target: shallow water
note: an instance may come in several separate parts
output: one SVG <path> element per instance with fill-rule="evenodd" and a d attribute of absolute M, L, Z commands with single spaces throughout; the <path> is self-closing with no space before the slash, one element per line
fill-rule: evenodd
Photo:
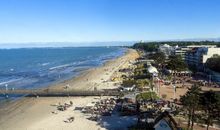
<path fill-rule="evenodd" d="M 125 50 L 124 48 L 114 47 L 74 47 L 70 48 L 29 48 L 23 49 L 0 49 L 0 88 L 5 88 L 9 89 L 14 88 L 37 88 L 48 85 L 53 83 L 60 82 L 64 80 L 69 79 L 77 75 L 83 71 L 93 67 L 96 67 L 111 59 L 115 58 L 124 54 Z"/>

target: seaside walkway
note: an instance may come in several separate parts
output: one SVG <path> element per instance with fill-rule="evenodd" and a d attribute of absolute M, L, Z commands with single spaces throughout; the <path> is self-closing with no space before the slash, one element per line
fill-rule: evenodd
<path fill-rule="evenodd" d="M 120 94 L 121 93 L 116 90 L 108 90 L 86 91 L 74 90 L 62 89 L 64 90 L 58 89 L 17 89 L 11 90 L 0 89 L 0 96 L 4 96 L 11 95 L 9 96 L 18 95 L 24 95 L 30 97 L 38 97 L 36 96 L 43 97 L 57 97 L 74 96 L 119 96 Z"/>

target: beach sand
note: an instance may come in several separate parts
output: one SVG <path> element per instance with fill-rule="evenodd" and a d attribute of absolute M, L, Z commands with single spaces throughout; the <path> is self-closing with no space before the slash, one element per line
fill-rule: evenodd
<path fill-rule="evenodd" d="M 100 97 L 40 97 L 36 98 L 30 97 L 26 97 L 16 101 L 14 101 L 0 108 L 0 130 L 86 130 L 88 129 L 93 130 L 102 129 L 106 129 L 106 128 L 94 121 L 87 120 L 88 116 L 79 111 L 73 109 L 76 107 L 81 107 L 85 106 L 89 103 L 93 102 L 98 101 Z M 119 69 L 128 67 L 130 61 L 134 61 L 139 55 L 135 50 L 129 49 L 126 54 L 116 59 L 107 62 L 100 67 L 94 68 L 86 71 L 77 77 L 54 85 L 49 86 L 49 89 L 62 89 L 68 85 L 69 89 L 84 90 L 94 90 L 95 86 L 98 90 L 105 89 L 117 88 L 118 86 L 114 84 L 120 81 L 114 81 L 114 82 L 110 80 L 113 75 L 118 75 L 118 71 Z M 73 102 L 73 106 L 66 111 L 57 111 L 55 106 L 53 106 L 61 102 L 61 104 L 65 103 L 69 103 L 71 101 Z M 63 122 L 68 118 L 74 116 L 75 118 L 74 122 L 70 123 Z M 58 113 L 56 115 L 51 112 L 56 111 Z"/>

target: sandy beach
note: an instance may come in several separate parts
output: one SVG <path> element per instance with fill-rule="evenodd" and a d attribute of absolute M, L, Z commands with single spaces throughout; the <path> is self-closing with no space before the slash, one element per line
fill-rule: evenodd
<path fill-rule="evenodd" d="M 89 103 L 94 102 L 100 100 L 100 97 L 40 97 L 36 98 L 30 97 L 26 97 L 16 101 L 14 101 L 0 108 L 0 130 L 52 130 L 50 129 L 57 130 L 74 130 L 78 129 L 82 130 L 91 129 L 106 129 L 105 125 L 93 121 L 87 120 L 88 116 L 79 111 L 73 109 L 76 107 L 81 107 L 85 106 Z M 128 67 L 130 61 L 133 61 L 139 56 L 135 50 L 129 49 L 126 54 L 116 59 L 108 61 L 103 65 L 99 67 L 88 70 L 83 73 L 77 77 L 54 85 L 49 86 L 49 89 L 62 89 L 66 86 L 68 86 L 68 89 L 85 90 L 94 90 L 95 86 L 99 90 L 104 89 L 117 88 L 119 85 L 115 85 L 120 81 L 111 81 L 111 77 L 119 75 L 118 72 L 119 69 Z M 55 115 L 51 112 L 56 111 L 55 105 L 59 103 L 63 104 L 64 103 L 69 103 L 70 101 L 74 102 L 72 107 L 65 111 L 58 111 Z M 72 116 L 76 117 L 73 123 L 66 123 L 63 121 Z M 101 98 L 107 98 L 106 96 Z"/>

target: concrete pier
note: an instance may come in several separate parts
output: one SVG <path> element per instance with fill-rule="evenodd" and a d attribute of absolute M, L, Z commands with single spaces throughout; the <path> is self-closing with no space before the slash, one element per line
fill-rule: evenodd
<path fill-rule="evenodd" d="M 18 89 L 10 90 L 0 89 L 0 96 L 11 95 L 21 95 L 32 96 L 49 97 L 53 97 L 70 96 L 117 96 L 121 93 L 116 90 L 107 90 L 87 91 L 73 90 L 69 90 L 63 89 L 65 90 L 57 89 Z"/>

